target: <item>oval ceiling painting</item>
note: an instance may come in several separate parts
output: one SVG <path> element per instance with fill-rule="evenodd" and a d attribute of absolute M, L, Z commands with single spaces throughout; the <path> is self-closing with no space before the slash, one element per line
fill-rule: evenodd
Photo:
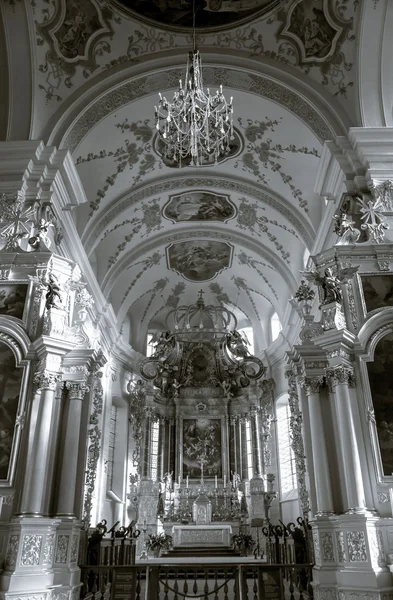
<path fill-rule="evenodd" d="M 193 1 L 195 2 L 195 24 L 197 29 L 220 29 L 263 16 L 284 2 L 281 0 L 116 0 L 112 2 L 127 9 L 130 14 L 143 20 L 173 29 L 185 28 L 190 29 L 193 24 Z"/>

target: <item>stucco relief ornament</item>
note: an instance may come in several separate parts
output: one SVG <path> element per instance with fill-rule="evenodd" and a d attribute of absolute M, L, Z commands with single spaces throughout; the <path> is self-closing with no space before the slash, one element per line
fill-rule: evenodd
<path fill-rule="evenodd" d="M 333 536 L 332 533 L 322 532 L 321 535 L 322 555 L 324 562 L 334 562 Z"/>
<path fill-rule="evenodd" d="M 310 511 L 309 495 L 306 485 L 306 472 L 307 472 L 304 446 L 302 428 L 302 415 L 300 408 L 299 397 L 297 391 L 296 376 L 292 369 L 285 373 L 288 380 L 288 402 L 290 410 L 290 421 L 291 443 L 295 458 L 297 479 L 300 499 L 303 515 L 307 516 Z"/>
<path fill-rule="evenodd" d="M 24 535 L 23 539 L 23 543 L 21 557 L 21 565 L 26 566 L 35 566 L 39 564 L 40 558 L 40 554 L 42 545 L 43 535 L 31 534 L 33 535 Z"/>
<path fill-rule="evenodd" d="M 352 244 L 356 243 L 360 236 L 360 230 L 354 227 L 355 223 L 347 213 L 341 210 L 340 213 L 333 216 L 334 224 L 334 231 L 340 238 L 336 245 L 343 245 Z"/>
<path fill-rule="evenodd" d="M 383 213 L 385 206 L 380 198 L 372 199 L 365 199 L 357 196 L 357 200 L 360 207 L 360 211 L 362 214 L 361 218 L 362 222 L 361 229 L 366 231 L 370 241 L 377 244 L 384 243 L 386 240 L 385 235 L 385 231 L 389 229 L 389 225 L 385 221 L 385 217 Z"/>
<path fill-rule="evenodd" d="M 70 536 L 63 534 L 59 534 L 57 540 L 55 563 L 59 564 L 60 563 L 67 563 L 67 557 L 69 541 Z"/>
<path fill-rule="evenodd" d="M 368 558 L 366 548 L 365 537 L 365 533 L 362 531 L 352 531 L 347 533 L 347 541 L 349 557 L 349 562 L 367 562 Z"/>
<path fill-rule="evenodd" d="M 6 557 L 5 562 L 6 567 L 13 567 L 16 565 L 17 557 L 19 542 L 19 535 L 12 534 L 9 539 L 8 544 Z"/>
<path fill-rule="evenodd" d="M 35 216 L 35 210 L 34 205 L 26 208 L 24 200 L 20 195 L 14 196 L 9 196 L 4 193 L 0 193 L 0 237 L 5 240 L 5 244 L 2 248 L 3 251 L 10 252 L 21 249 L 21 241 L 30 235 Z"/>

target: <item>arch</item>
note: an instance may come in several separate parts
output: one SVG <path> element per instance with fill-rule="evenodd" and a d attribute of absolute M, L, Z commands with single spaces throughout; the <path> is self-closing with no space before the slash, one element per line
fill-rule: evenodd
<path fill-rule="evenodd" d="M 316 82 L 308 81 L 305 75 L 295 68 L 280 64 L 267 58 L 255 58 L 220 52 L 215 47 L 214 52 L 204 51 L 204 63 L 205 83 L 214 85 L 221 81 L 222 69 L 226 70 L 226 85 L 241 90 L 269 99 L 286 108 L 306 124 L 321 141 L 332 139 L 338 135 L 345 135 L 349 127 L 355 124 L 335 98 L 323 94 Z M 168 90 L 183 76 L 185 67 L 182 61 L 179 65 L 179 52 L 168 55 L 155 56 L 151 59 L 148 55 L 137 65 L 123 67 L 120 71 L 113 69 L 96 78 L 95 82 L 88 82 L 79 88 L 47 123 L 40 136 L 50 144 L 69 149 L 72 153 L 87 133 L 105 116 L 136 99 L 162 91 L 162 75 L 168 78 Z"/>
<path fill-rule="evenodd" d="M 34 98 L 33 93 L 34 79 L 33 68 L 38 69 L 37 65 L 34 65 L 35 49 L 31 41 L 36 39 L 33 31 L 34 21 L 29 15 L 30 7 L 29 3 L 19 2 L 13 5 L 5 3 L 0 3 L 0 56 L 3 55 L 7 65 L 0 79 L 0 91 L 2 87 L 3 79 L 7 77 L 7 69 L 8 73 L 7 82 L 1 95 L 1 106 L 5 113 L 6 125 L 6 135 L 0 139 L 13 140 L 27 140 L 32 138 L 32 116 L 34 112 Z M 1 16 L 3 17 L 4 29 L 2 33 Z M 3 69 L 3 61 L 0 65 L 0 73 Z M 7 97 L 3 103 L 4 97 L 7 93 Z"/>
<path fill-rule="evenodd" d="M 393 127 L 393 100 L 393 65 L 391 59 L 393 48 L 393 40 L 391 34 L 393 23 L 393 4 L 387 0 L 379 0 L 378 3 L 366 2 L 362 3 L 362 11 L 360 20 L 361 26 L 360 30 L 357 62 L 358 68 L 358 94 L 361 124 L 364 127 Z M 370 44 L 370 39 L 378 40 L 378 43 Z"/>
<path fill-rule="evenodd" d="M 207 186 L 212 189 L 228 191 L 246 195 L 273 208 L 291 223 L 299 233 L 305 245 L 310 249 L 313 245 L 315 232 L 312 224 L 307 221 L 297 208 L 291 205 L 282 197 L 263 186 L 254 184 L 237 177 L 220 177 L 207 174 L 199 174 L 193 177 L 187 176 L 178 176 L 159 180 L 145 184 L 131 193 L 116 200 L 94 220 L 82 236 L 82 241 L 88 255 L 92 252 L 102 236 L 107 226 L 124 211 L 135 204 L 155 195 L 195 185 L 202 187 Z"/>
<path fill-rule="evenodd" d="M 393 307 L 384 309 L 370 317 L 363 325 L 358 334 L 359 354 L 360 358 L 366 362 L 373 361 L 375 349 L 379 341 L 388 334 L 393 332 Z"/>
<path fill-rule="evenodd" d="M 193 238 L 218 240 L 223 241 L 227 240 L 233 244 L 238 244 L 254 252 L 269 262 L 283 278 L 289 287 L 291 293 L 295 293 L 297 286 L 296 280 L 293 274 L 287 265 L 277 258 L 273 251 L 268 249 L 260 242 L 245 235 L 237 235 L 232 232 L 228 232 L 224 229 L 206 227 L 202 230 L 197 230 L 183 227 L 179 227 L 173 235 L 166 232 L 156 236 L 153 241 L 147 240 L 139 245 L 136 249 L 128 251 L 108 272 L 101 284 L 104 296 L 108 297 L 119 276 L 130 262 L 137 260 L 142 256 L 154 250 L 161 245 L 166 245 L 174 241 L 189 240 L 191 234 Z"/>
<path fill-rule="evenodd" d="M 28 336 L 23 328 L 15 317 L 6 316 L 0 316 L 0 341 L 2 341 L 12 349 L 15 357 L 17 366 L 24 366 L 27 364 L 27 357 L 31 342 Z M 33 358 L 30 355 L 28 358 Z"/>

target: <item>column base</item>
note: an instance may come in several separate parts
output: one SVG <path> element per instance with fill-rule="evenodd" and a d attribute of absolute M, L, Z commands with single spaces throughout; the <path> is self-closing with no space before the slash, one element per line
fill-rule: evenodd
<path fill-rule="evenodd" d="M 80 570 L 78 566 L 78 555 L 81 525 L 79 521 L 67 519 L 32 516 L 19 516 L 14 518 L 7 524 L 8 532 L 8 539 L 4 570 L 0 577 L 0 598 L 6 600 L 30 600 L 33 596 L 40 600 L 51 600 L 56 597 L 56 590 L 63 590 L 56 600 L 75 600 L 79 597 L 80 579 Z"/>
<path fill-rule="evenodd" d="M 386 560 L 392 538 L 389 534 L 389 528 L 393 530 L 393 524 L 391 519 L 382 519 L 366 509 L 362 508 L 362 512 L 355 512 L 315 519 L 312 524 L 315 560 L 315 566 L 313 570 L 313 586 L 317 600 L 352 600 L 354 593 L 365 600 L 387 600 L 387 594 L 393 595 L 393 580 Z"/>

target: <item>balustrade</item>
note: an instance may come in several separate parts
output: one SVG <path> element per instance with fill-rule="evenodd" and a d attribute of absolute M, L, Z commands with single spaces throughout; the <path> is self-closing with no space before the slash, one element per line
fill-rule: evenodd
<path fill-rule="evenodd" d="M 81 598 L 99 600 L 109 598 L 109 589 L 113 600 L 182 600 L 186 598 L 198 598 L 202 600 L 263 600 L 267 598 L 274 600 L 313 600 L 312 579 L 312 565 L 308 564 L 301 565 L 289 564 L 277 565 L 245 562 L 235 563 L 223 562 L 209 565 L 185 564 L 162 564 L 104 567 L 82 567 L 82 579 Z"/>

